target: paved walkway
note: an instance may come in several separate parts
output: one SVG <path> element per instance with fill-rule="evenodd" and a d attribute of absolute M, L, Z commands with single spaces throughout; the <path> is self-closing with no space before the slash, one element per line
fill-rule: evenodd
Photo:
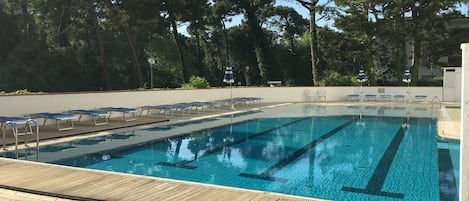
<path fill-rule="evenodd" d="M 438 119 L 437 127 L 438 129 L 438 135 L 442 137 L 453 139 L 457 139 L 459 140 L 461 136 L 461 129 L 460 131 L 461 125 L 461 120 L 460 122 L 461 114 L 461 109 L 456 107 L 444 107 L 439 114 Z"/>

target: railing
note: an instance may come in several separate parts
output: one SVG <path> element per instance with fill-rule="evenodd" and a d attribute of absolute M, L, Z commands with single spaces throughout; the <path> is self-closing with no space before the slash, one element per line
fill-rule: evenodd
<path fill-rule="evenodd" d="M 15 157 L 17 158 L 19 157 L 18 150 L 18 136 L 24 135 L 24 144 L 27 148 L 29 146 L 28 144 L 27 135 L 36 135 L 36 155 L 38 158 L 39 146 L 39 127 L 36 120 L 32 119 L 28 119 L 24 121 L 20 120 L 16 120 L 12 119 L 14 120 L 2 122 L 1 128 L 3 132 L 3 150 L 8 151 L 5 147 L 6 143 L 5 142 L 5 137 L 7 130 L 11 130 L 12 133 L 15 139 Z M 23 126 L 24 126 L 24 132 L 19 132 L 18 129 L 18 125 Z M 34 126 L 36 128 L 33 130 Z"/>
<path fill-rule="evenodd" d="M 440 97 L 436 96 L 435 95 L 432 99 L 431 104 L 432 102 L 432 109 L 433 107 L 433 103 L 436 101 L 434 100 L 438 100 L 439 106 L 440 109 L 442 107 L 442 103 Z"/>

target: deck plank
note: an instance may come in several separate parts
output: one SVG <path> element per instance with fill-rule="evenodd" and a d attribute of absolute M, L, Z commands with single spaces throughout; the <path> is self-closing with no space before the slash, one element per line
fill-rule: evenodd
<path fill-rule="evenodd" d="M 104 200 L 215 200 L 320 200 L 317 199 L 262 192 L 252 191 L 242 189 L 202 184 L 165 179 L 142 176 L 83 169 L 56 165 L 30 162 L 4 158 L 0 158 L 0 185 L 10 187 L 26 189 L 30 191 L 45 192 L 49 195 L 74 197 Z"/>

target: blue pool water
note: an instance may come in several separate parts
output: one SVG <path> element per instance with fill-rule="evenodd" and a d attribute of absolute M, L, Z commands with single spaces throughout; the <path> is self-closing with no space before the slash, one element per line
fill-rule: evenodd
<path fill-rule="evenodd" d="M 252 119 L 189 133 L 176 137 L 139 143 L 57 160 L 48 160 L 52 163 L 94 169 L 160 177 L 281 193 L 335 200 L 457 200 L 457 169 L 459 165 L 459 141 L 450 141 L 436 138 L 436 121 L 430 118 L 369 116 L 345 115 L 324 117 L 288 117 Z M 108 136 L 41 148 L 41 156 L 81 146 L 91 146 L 111 140 L 115 141 L 138 138 L 140 132 L 158 134 L 159 129 L 152 128 L 143 130 Z"/>

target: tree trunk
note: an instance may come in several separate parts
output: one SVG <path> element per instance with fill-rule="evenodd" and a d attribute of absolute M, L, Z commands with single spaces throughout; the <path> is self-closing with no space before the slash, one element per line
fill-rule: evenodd
<path fill-rule="evenodd" d="M 177 30 L 177 26 L 176 21 L 174 15 L 170 9 L 168 9 L 168 12 L 170 21 L 173 31 L 173 35 L 177 46 L 179 57 L 182 67 L 183 78 L 185 83 L 188 83 L 189 81 L 189 77 L 187 67 L 185 63 L 185 61 L 182 50 L 182 45 L 179 39 L 179 34 Z"/>
<path fill-rule="evenodd" d="M 309 8 L 310 20 L 309 19 L 310 27 L 310 33 L 311 39 L 310 43 L 311 53 L 311 61 L 312 77 L 314 87 L 319 85 L 318 79 L 317 60 L 317 47 L 316 40 L 317 40 L 315 19 L 316 9 L 316 5 L 317 1 L 312 1 Z"/>
<path fill-rule="evenodd" d="M 30 43 L 34 40 L 33 37 L 35 35 L 36 31 L 35 23 L 30 13 L 28 8 L 29 2 L 28 0 L 22 0 L 20 3 L 21 9 L 25 23 L 25 35 L 26 43 Z"/>
<path fill-rule="evenodd" d="M 290 35 L 289 38 L 290 42 L 290 46 L 291 64 L 291 71 L 292 79 L 291 79 L 293 83 L 292 84 L 296 85 L 300 82 L 298 82 L 298 78 L 302 77 L 299 73 L 299 72 L 296 68 L 296 53 L 295 40 L 294 35 Z"/>
<path fill-rule="evenodd" d="M 204 76 L 205 78 L 205 72 L 203 66 L 204 66 L 203 63 L 202 52 L 200 43 L 201 43 L 199 30 L 196 30 L 195 34 L 196 44 L 196 51 L 198 64 L 199 72 L 203 78 Z M 197 27 L 198 29 L 198 26 Z"/>
<path fill-rule="evenodd" d="M 93 23 L 97 38 L 98 50 L 99 48 L 98 64 L 101 69 L 101 74 L 103 79 L 102 82 L 104 85 L 104 90 L 112 90 L 112 85 L 110 79 L 108 70 L 107 65 L 105 61 L 105 55 L 103 39 L 101 29 L 98 24 L 96 13 L 96 9 L 93 4 L 93 1 L 90 1 L 90 12 L 92 13 Z"/>
<path fill-rule="evenodd" d="M 255 50 L 256 56 L 259 72 L 259 79 L 261 83 L 266 83 L 268 79 L 280 79 L 270 76 L 274 75 L 278 76 L 278 73 L 272 72 L 274 71 L 272 63 L 268 58 L 272 58 L 272 56 L 269 48 L 269 44 L 268 40 L 259 23 L 258 18 L 256 14 L 257 9 L 251 6 L 245 8 L 247 19 L 247 24 L 254 37 L 255 45 Z"/>
<path fill-rule="evenodd" d="M 421 41 L 419 32 L 420 30 L 419 17 L 420 19 L 419 14 L 417 10 L 417 8 L 414 3 L 411 7 L 412 15 L 412 23 L 413 27 L 412 28 L 412 54 L 412 68 L 411 72 L 412 80 L 411 84 L 412 86 L 416 86 L 418 81 L 421 52 Z"/>
<path fill-rule="evenodd" d="M 413 58 L 412 65 L 412 69 L 411 73 L 412 79 L 411 85 L 414 86 L 416 86 L 419 79 L 419 69 L 421 57 L 421 40 L 417 37 L 416 37 L 413 42 L 414 42 L 413 45 L 412 60 Z"/>
<path fill-rule="evenodd" d="M 143 87 L 143 82 L 141 72 L 141 68 L 139 62 L 138 57 L 135 46 L 133 42 L 133 40 L 130 34 L 129 27 L 124 26 L 123 29 L 126 39 L 130 48 L 131 52 L 132 61 L 135 72 L 135 75 L 137 87 Z"/>

